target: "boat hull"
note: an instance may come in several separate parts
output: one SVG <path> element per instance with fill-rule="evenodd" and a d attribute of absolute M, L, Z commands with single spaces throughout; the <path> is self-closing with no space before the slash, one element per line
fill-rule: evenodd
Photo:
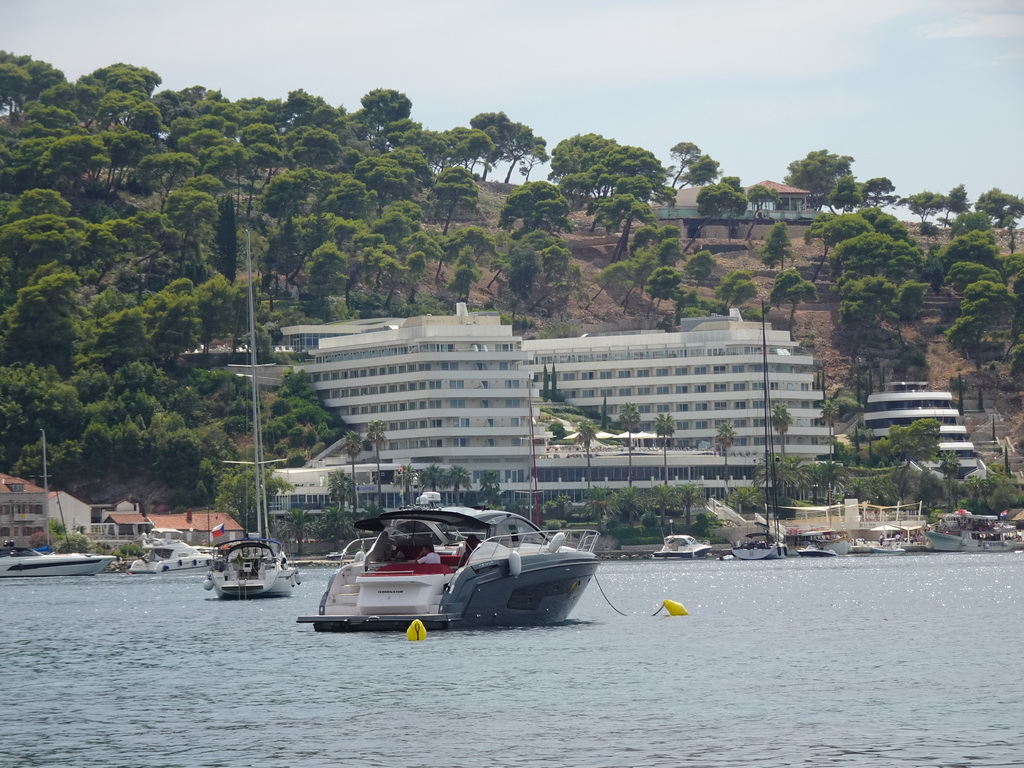
<path fill-rule="evenodd" d="M 298 623 L 312 623 L 316 631 L 350 632 L 355 631 L 390 631 L 407 629 L 410 623 L 418 619 L 429 629 L 451 629 L 550 625 L 565 621 L 582 596 L 600 564 L 594 556 L 576 557 L 566 555 L 542 564 L 532 564 L 529 557 L 524 558 L 519 576 L 512 576 L 508 560 L 485 561 L 465 568 L 452 579 L 435 612 L 385 614 L 325 613 L 314 616 L 299 616 Z"/>
<path fill-rule="evenodd" d="M 839 556 L 836 551 L 829 549 L 811 549 L 806 548 L 802 549 L 798 549 L 797 552 L 798 556 L 809 558 L 829 558 Z"/>
<path fill-rule="evenodd" d="M 788 555 L 788 547 L 784 544 L 774 544 L 767 547 L 733 547 L 732 554 L 736 559 L 752 561 L 769 560 L 784 560 Z"/>
<path fill-rule="evenodd" d="M 1003 552 L 1010 551 L 1014 548 L 1013 543 L 1003 538 L 991 539 L 977 539 L 953 533 L 944 533 L 930 530 L 926 535 L 933 549 L 940 552 Z"/>
<path fill-rule="evenodd" d="M 82 576 L 95 575 L 105 568 L 107 564 L 114 560 L 113 556 L 96 556 L 84 555 L 78 556 L 42 555 L 37 557 L 10 558 L 11 562 L 0 562 L 0 578 L 59 576 Z"/>
<path fill-rule="evenodd" d="M 711 551 L 711 547 L 707 547 L 699 550 L 683 552 L 657 552 L 653 553 L 653 557 L 657 559 L 701 559 L 706 558 Z"/>

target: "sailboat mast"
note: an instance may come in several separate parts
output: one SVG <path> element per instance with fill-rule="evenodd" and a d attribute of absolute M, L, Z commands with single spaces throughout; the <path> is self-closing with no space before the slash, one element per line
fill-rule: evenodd
<path fill-rule="evenodd" d="M 254 279 L 252 261 L 250 232 L 246 229 L 246 268 L 248 276 L 248 328 L 250 355 L 250 371 L 252 406 L 253 446 L 255 481 L 255 498 L 257 533 L 262 538 L 264 531 L 265 504 L 262 459 L 262 445 L 259 400 L 255 313 Z"/>
<path fill-rule="evenodd" d="M 48 469 L 46 439 L 45 430 L 41 429 L 42 445 L 42 457 L 43 471 L 44 493 L 45 498 L 44 505 L 44 524 L 46 536 L 47 551 L 51 550 L 50 528 L 49 523 L 50 516 L 49 511 L 50 504 L 49 500 L 48 483 Z"/>
<path fill-rule="evenodd" d="M 771 419 L 772 415 L 772 409 L 767 346 L 767 339 L 765 315 L 766 308 L 762 301 L 761 329 L 762 333 L 762 360 L 764 397 L 763 401 L 765 445 L 765 502 L 767 523 L 770 531 L 774 520 L 775 530 L 773 534 L 777 539 L 778 529 L 778 509 L 777 476 Z"/>

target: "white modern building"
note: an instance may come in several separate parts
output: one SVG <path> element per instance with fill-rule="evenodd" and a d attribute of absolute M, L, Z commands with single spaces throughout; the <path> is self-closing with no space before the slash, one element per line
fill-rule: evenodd
<path fill-rule="evenodd" d="M 744 321 L 738 314 L 684 320 L 678 332 L 648 331 L 524 341 L 494 312 L 468 312 L 461 304 L 454 316 L 363 320 L 330 325 L 330 336 L 320 336 L 314 363 L 304 366 L 324 403 L 363 436 L 370 420 L 384 420 L 387 439 L 380 458 L 386 507 L 399 503 L 399 489 L 391 483 L 398 466 L 461 466 L 470 471 L 475 489 L 484 471 L 497 470 L 501 488 L 511 499 L 529 500 L 537 490 L 544 499 L 560 495 L 579 501 L 591 485 L 648 487 L 662 482 L 667 462 L 668 482 L 701 484 L 710 495 L 724 495 L 728 485 L 749 483 L 756 463 L 764 459 L 764 359 L 767 363 L 771 403 L 785 403 L 792 420 L 788 433 L 774 437 L 776 451 L 810 459 L 822 453 L 829 434 L 820 421 L 820 392 L 813 390 L 814 359 L 783 331 L 766 329 L 764 350 L 761 323 Z M 557 390 L 564 402 L 587 410 L 597 421 L 603 408 L 613 424 L 625 403 L 635 403 L 641 415 L 640 434 L 634 440 L 632 459 L 620 440 L 595 441 L 588 457 L 578 445 L 556 446 L 535 418 L 543 369 L 557 379 Z M 279 498 L 274 507 L 299 506 L 314 509 L 326 504 L 330 471 L 350 469 L 349 458 L 333 446 L 306 467 L 278 472 L 296 488 L 290 497 Z M 361 493 L 375 492 L 376 456 L 368 450 L 357 458 L 356 479 Z M 725 459 L 714 440 L 721 422 L 731 421 L 737 436 L 728 458 L 729 480 L 724 477 Z M 656 417 L 670 413 L 676 426 L 666 455 L 651 434 Z"/>
<path fill-rule="evenodd" d="M 869 394 L 863 417 L 864 425 L 872 431 L 875 437 L 886 437 L 891 426 L 907 426 L 921 419 L 936 419 L 940 424 L 940 452 L 952 451 L 958 455 L 960 462 L 959 480 L 976 473 L 985 478 L 987 473 L 984 463 L 979 460 L 966 428 L 962 423 L 951 392 L 932 389 L 927 382 L 894 382 L 883 392 Z M 940 476 L 937 462 L 921 462 Z"/>

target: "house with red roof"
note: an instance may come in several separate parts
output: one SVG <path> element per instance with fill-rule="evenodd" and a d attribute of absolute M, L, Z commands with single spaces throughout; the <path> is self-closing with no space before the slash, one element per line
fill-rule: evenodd
<path fill-rule="evenodd" d="M 174 529 L 182 532 L 184 541 L 191 544 L 207 545 L 213 542 L 220 543 L 244 537 L 244 530 L 240 524 L 228 514 L 204 508 L 203 510 L 189 510 L 183 513 L 161 514 L 149 514 L 147 518 L 153 528 Z M 223 524 L 223 535 L 214 537 L 212 532 Z"/>
<path fill-rule="evenodd" d="M 22 478 L 0 473 L 0 541 L 13 540 L 17 546 L 30 546 L 29 538 L 36 533 L 45 535 L 47 522 L 47 494 L 44 488 Z"/>

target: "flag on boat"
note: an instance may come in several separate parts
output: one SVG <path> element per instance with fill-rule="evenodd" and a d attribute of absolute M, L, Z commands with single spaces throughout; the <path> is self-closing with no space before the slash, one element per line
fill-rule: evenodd
<path fill-rule="evenodd" d="M 1004 510 L 999 513 L 999 518 L 1001 519 L 1005 519 L 1008 515 L 1008 510 Z"/>
<path fill-rule="evenodd" d="M 211 531 L 213 537 L 219 537 L 225 534 L 225 524 L 221 523 L 213 528 Z"/>

